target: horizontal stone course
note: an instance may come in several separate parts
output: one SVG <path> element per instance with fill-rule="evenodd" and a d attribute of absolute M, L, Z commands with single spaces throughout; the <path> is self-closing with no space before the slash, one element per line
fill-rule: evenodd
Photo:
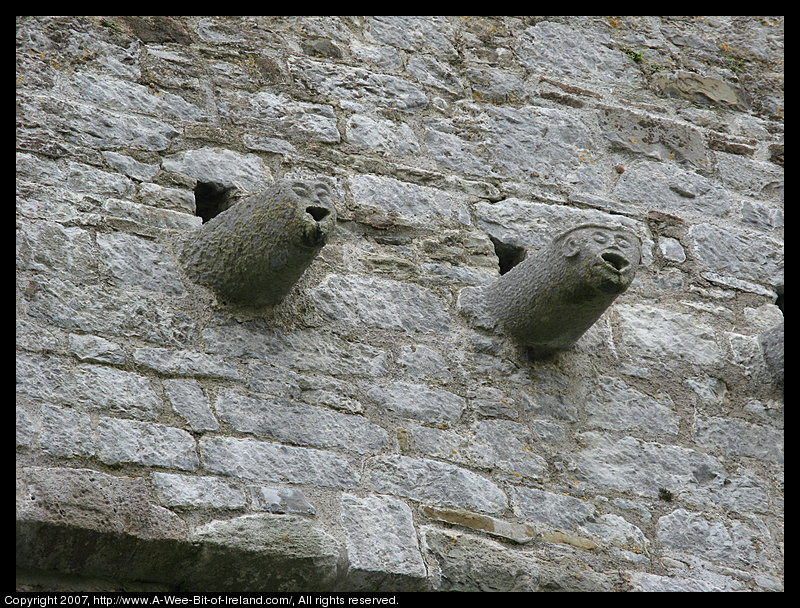
<path fill-rule="evenodd" d="M 507 505 L 507 498 L 500 488 L 487 479 L 463 468 L 453 465 L 425 459 L 415 459 L 403 456 L 387 456 L 373 458 L 367 465 L 365 477 L 366 484 L 377 492 L 389 493 L 436 505 L 457 507 L 491 513 L 503 512 Z"/>
<path fill-rule="evenodd" d="M 332 453 L 315 449 L 288 446 L 264 441 L 221 437 L 206 437 L 199 441 L 202 466 L 210 472 L 251 480 L 272 482 L 285 481 L 291 483 L 308 483 L 326 487 L 349 488 L 358 484 L 359 476 L 356 470 L 344 459 Z"/>
<path fill-rule="evenodd" d="M 379 450 L 387 443 L 388 435 L 385 430 L 362 417 L 334 412 L 322 407 L 273 399 L 263 399 L 228 390 L 221 390 L 218 395 L 215 408 L 219 418 L 236 430 L 291 443 L 326 448 L 338 448 L 360 453 L 371 453 Z"/>

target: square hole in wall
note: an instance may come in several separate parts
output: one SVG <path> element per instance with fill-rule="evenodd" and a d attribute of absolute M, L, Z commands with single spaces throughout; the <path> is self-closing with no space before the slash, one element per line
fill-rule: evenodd
<path fill-rule="evenodd" d="M 527 252 L 524 247 L 511 244 L 505 243 L 494 237 L 490 236 L 495 252 L 497 256 L 501 275 L 506 273 L 526 258 Z"/>
<path fill-rule="evenodd" d="M 214 182 L 198 182 L 194 190 L 196 211 L 194 212 L 197 216 L 201 217 L 204 223 L 208 221 L 223 211 L 229 208 L 234 202 L 234 194 L 236 189 Z"/>

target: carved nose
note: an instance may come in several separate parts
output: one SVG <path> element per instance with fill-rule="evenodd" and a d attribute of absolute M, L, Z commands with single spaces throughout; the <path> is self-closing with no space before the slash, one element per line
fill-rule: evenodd
<path fill-rule="evenodd" d="M 305 210 L 315 221 L 319 222 L 330 214 L 330 210 L 324 207 L 318 206 L 308 206 Z"/>
<path fill-rule="evenodd" d="M 609 265 L 613 267 L 616 271 L 622 271 L 629 266 L 628 260 L 624 257 L 618 254 L 611 252 L 606 252 L 601 254 L 601 258 Z"/>

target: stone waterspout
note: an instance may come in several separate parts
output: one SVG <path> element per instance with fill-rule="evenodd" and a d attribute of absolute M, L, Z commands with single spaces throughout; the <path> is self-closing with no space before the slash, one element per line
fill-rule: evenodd
<path fill-rule="evenodd" d="M 483 287 L 466 290 L 461 299 L 462 308 L 486 327 L 495 327 L 529 348 L 533 357 L 542 357 L 570 347 L 592 326 L 617 297 L 627 289 L 633 280 L 640 261 L 641 245 L 639 238 L 629 230 L 619 225 L 583 224 L 562 233 L 537 254 L 524 260 L 492 283 Z"/>
<path fill-rule="evenodd" d="M 284 298 L 325 244 L 336 224 L 336 212 L 329 185 L 323 180 L 286 180 L 277 182 L 267 190 L 238 202 L 212 219 L 185 239 L 179 258 L 190 279 L 213 290 L 222 301 L 253 306 L 276 305 Z"/>

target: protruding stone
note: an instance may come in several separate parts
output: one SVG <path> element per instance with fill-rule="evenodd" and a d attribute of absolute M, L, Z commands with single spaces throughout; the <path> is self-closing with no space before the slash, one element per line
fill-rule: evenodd
<path fill-rule="evenodd" d="M 639 237 L 620 225 L 583 224 L 561 234 L 537 255 L 527 258 L 488 286 L 462 296 L 462 305 L 467 312 L 474 312 L 483 324 L 489 320 L 527 347 L 535 357 L 543 357 L 572 346 L 597 320 L 611 304 L 632 282 L 640 261 L 641 247 Z"/>
<path fill-rule="evenodd" d="M 328 183 L 320 179 L 312 181 L 281 180 L 264 192 L 238 202 L 206 223 L 201 229 L 189 235 L 183 246 L 181 260 L 191 280 L 211 288 L 222 300 L 240 304 L 257 306 L 277 304 L 283 299 L 325 244 L 336 223 L 336 213 Z"/>

